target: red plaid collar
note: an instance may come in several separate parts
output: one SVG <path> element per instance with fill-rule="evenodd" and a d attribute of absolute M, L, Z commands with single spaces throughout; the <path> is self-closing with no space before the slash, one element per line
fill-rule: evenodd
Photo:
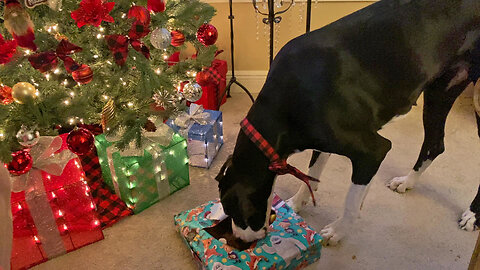
<path fill-rule="evenodd" d="M 296 168 L 287 163 L 285 159 L 280 158 L 280 157 L 276 151 L 270 144 L 255 128 L 248 120 L 246 117 L 240 124 L 243 131 L 250 139 L 267 157 L 271 162 L 269 166 L 269 170 L 273 171 L 278 175 L 291 174 L 304 182 L 308 186 L 313 203 L 316 207 L 316 203 L 312 188 L 311 187 L 309 181 L 314 181 L 319 182 L 319 180 L 315 178 L 305 174 Z"/>

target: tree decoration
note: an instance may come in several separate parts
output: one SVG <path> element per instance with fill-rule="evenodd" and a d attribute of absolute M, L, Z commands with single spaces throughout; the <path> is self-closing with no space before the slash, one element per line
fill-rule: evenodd
<path fill-rule="evenodd" d="M 35 38 L 34 31 L 34 25 L 28 13 L 20 4 L 17 0 L 6 0 L 5 5 L 6 3 L 4 14 L 4 24 L 8 31 L 13 37 L 17 41 L 18 46 L 32 50 L 36 51 L 37 47 L 34 42 Z"/>
<path fill-rule="evenodd" d="M 129 18 L 134 18 L 144 25 L 149 25 L 151 20 L 149 11 L 144 7 L 140 6 L 132 6 L 129 10 L 127 16 Z"/>
<path fill-rule="evenodd" d="M 123 66 L 126 62 L 128 54 L 128 44 L 131 44 L 133 48 L 137 51 L 141 53 L 148 59 L 150 58 L 150 53 L 148 47 L 143 43 L 139 39 L 148 35 L 149 31 L 148 25 L 144 25 L 139 19 L 133 23 L 128 35 L 129 36 L 119 35 L 109 35 L 105 37 L 108 47 L 112 53 L 115 61 L 118 65 Z"/>
<path fill-rule="evenodd" d="M 9 62 L 15 53 L 16 51 L 17 44 L 15 40 L 11 40 L 5 41 L 2 35 L 0 33 L 0 64 L 5 64 Z"/>
<path fill-rule="evenodd" d="M 15 84 L 12 89 L 12 96 L 15 102 L 19 103 L 20 104 L 24 104 L 29 98 L 34 99 L 37 95 L 37 91 L 35 87 L 31 84 L 27 82 L 20 82 L 16 84 Z"/>
<path fill-rule="evenodd" d="M 165 4 L 164 0 L 148 0 L 147 3 L 147 9 L 152 12 L 164 12 L 165 10 Z"/>
<path fill-rule="evenodd" d="M 92 133 L 88 130 L 84 128 L 79 128 L 70 132 L 68 136 L 67 137 L 67 145 L 70 150 L 74 153 L 78 155 L 84 155 L 86 154 L 93 148 L 94 144 L 94 137 Z"/>
<path fill-rule="evenodd" d="M 167 61 L 168 65 L 168 66 L 172 66 L 177 64 L 180 60 L 180 52 L 176 52 L 174 53 L 168 57 Z"/>
<path fill-rule="evenodd" d="M 7 105 L 13 102 L 14 100 L 12 96 L 12 88 L 11 88 L 8 86 L 1 84 L 0 85 L 0 104 Z"/>
<path fill-rule="evenodd" d="M 32 168 L 33 164 L 33 159 L 31 155 L 29 154 L 28 150 L 23 150 L 12 153 L 12 161 L 5 165 L 8 170 L 11 174 L 16 176 L 25 174 L 26 173 Z"/>
<path fill-rule="evenodd" d="M 184 44 L 185 40 L 185 37 L 183 33 L 179 31 L 172 31 L 171 34 L 172 39 L 171 40 L 171 45 L 175 47 L 178 47 Z"/>
<path fill-rule="evenodd" d="M 18 143 L 24 147 L 29 148 L 35 146 L 38 142 L 40 138 L 40 135 L 39 131 L 34 128 L 28 128 L 27 126 L 23 125 L 22 125 L 21 129 L 17 132 L 16 137 L 18 141 Z"/>
<path fill-rule="evenodd" d="M 172 40 L 172 37 L 169 31 L 165 28 L 155 28 L 151 33 L 150 37 L 150 41 L 153 47 L 157 49 L 166 49 L 170 44 Z"/>
<path fill-rule="evenodd" d="M 53 10 L 60 10 L 62 5 L 62 0 L 25 0 L 25 6 L 27 6 L 29 8 L 34 8 L 34 7 L 39 5 L 46 4 Z"/>
<path fill-rule="evenodd" d="M 198 83 L 194 82 L 189 82 L 191 83 L 186 84 L 183 89 L 183 95 L 186 100 L 190 102 L 194 102 L 198 101 L 201 97 L 203 93 L 202 88 Z"/>
<path fill-rule="evenodd" d="M 216 28 L 213 25 L 209 24 L 203 24 L 198 30 L 196 35 L 199 42 L 207 46 L 213 45 L 216 41 L 218 37 L 218 32 Z"/>
<path fill-rule="evenodd" d="M 205 86 L 209 84 L 211 80 L 210 77 L 209 73 L 205 71 L 201 71 L 197 73 L 196 78 L 196 82 L 201 86 Z"/>
<path fill-rule="evenodd" d="M 55 52 L 52 51 L 35 54 L 28 57 L 30 64 L 36 69 L 43 73 L 51 70 L 57 67 L 58 62 L 57 58 L 58 58 L 64 61 L 64 65 L 68 73 L 72 73 L 73 71 L 78 69 L 79 65 L 68 55 L 82 51 L 82 48 L 62 38 L 57 47 Z"/>
<path fill-rule="evenodd" d="M 72 76 L 75 81 L 80 84 L 86 84 L 90 83 L 93 79 L 93 72 L 91 68 L 88 65 L 82 64 L 78 69 L 72 72 Z"/>
<path fill-rule="evenodd" d="M 107 127 L 115 117 L 115 112 L 114 101 L 111 99 L 109 99 L 105 105 L 102 110 L 101 117 L 101 124 L 104 131 L 108 130 L 107 129 Z"/>
<path fill-rule="evenodd" d="M 81 0 L 79 8 L 71 13 L 71 17 L 76 21 L 78 29 L 86 25 L 91 25 L 96 27 L 100 26 L 101 22 L 104 21 L 112 23 L 115 21 L 109 14 L 114 7 L 115 3 L 113 2 L 109 2 L 105 3 L 101 0 Z"/>

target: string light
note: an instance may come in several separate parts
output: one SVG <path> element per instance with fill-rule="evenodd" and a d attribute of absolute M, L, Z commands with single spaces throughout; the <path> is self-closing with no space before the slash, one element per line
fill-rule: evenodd
<path fill-rule="evenodd" d="M 48 82 L 51 76 L 49 73 L 46 73 L 45 76 L 47 80 Z"/>
<path fill-rule="evenodd" d="M 25 49 L 25 55 L 30 55 L 31 54 L 31 50 L 27 49 L 26 51 Z"/>
<path fill-rule="evenodd" d="M 70 101 L 69 100 L 65 100 L 64 103 L 65 105 L 69 105 L 70 103 Z"/>
<path fill-rule="evenodd" d="M 60 69 L 56 68 L 54 71 L 54 74 L 59 74 L 60 73 Z"/>
<path fill-rule="evenodd" d="M 17 207 L 18 210 L 22 210 L 22 207 L 20 203 L 19 203 Z"/>
<path fill-rule="evenodd" d="M 51 192 L 51 195 L 52 199 L 56 198 L 56 194 L 53 192 Z"/>
<path fill-rule="evenodd" d="M 63 213 L 60 209 L 58 212 L 58 216 L 61 217 L 63 216 Z"/>
<path fill-rule="evenodd" d="M 132 107 L 134 105 L 133 102 L 128 102 L 127 105 L 128 107 Z"/>
<path fill-rule="evenodd" d="M 76 96 L 75 95 L 75 92 L 72 91 L 68 94 L 72 97 Z"/>
<path fill-rule="evenodd" d="M 161 73 L 161 69 L 159 68 L 158 67 L 155 71 L 156 74 L 160 75 Z"/>
<path fill-rule="evenodd" d="M 68 81 L 66 78 L 63 83 L 64 86 L 67 86 L 68 85 Z"/>
<path fill-rule="evenodd" d="M 99 30 L 100 32 L 104 32 L 104 28 L 102 27 L 100 27 Z"/>
<path fill-rule="evenodd" d="M 103 38 L 103 35 L 99 33 L 99 34 L 96 35 L 96 38 L 99 39 Z"/>
<path fill-rule="evenodd" d="M 40 241 L 38 237 L 36 236 L 33 237 L 35 242 L 38 244 L 40 243 Z"/>
<path fill-rule="evenodd" d="M 99 56 L 97 55 L 93 55 L 93 58 L 97 59 Z"/>

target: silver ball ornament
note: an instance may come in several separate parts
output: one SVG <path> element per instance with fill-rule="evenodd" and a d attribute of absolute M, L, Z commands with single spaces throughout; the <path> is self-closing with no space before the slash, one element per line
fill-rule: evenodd
<path fill-rule="evenodd" d="M 34 128 L 29 128 L 23 125 L 22 126 L 18 132 L 17 131 L 16 137 L 18 141 L 18 143 L 24 147 L 29 148 L 35 146 L 38 142 L 40 138 L 40 135 L 38 131 Z"/>
<path fill-rule="evenodd" d="M 186 84 L 183 89 L 183 95 L 187 101 L 191 102 L 195 102 L 199 100 L 202 96 L 203 92 L 202 87 L 197 83 L 195 82 L 191 83 L 193 82 Z"/>
<path fill-rule="evenodd" d="M 165 49 L 170 45 L 172 37 L 171 36 L 171 32 L 164 28 L 156 28 L 151 32 L 150 41 L 153 47 L 157 49 Z"/>

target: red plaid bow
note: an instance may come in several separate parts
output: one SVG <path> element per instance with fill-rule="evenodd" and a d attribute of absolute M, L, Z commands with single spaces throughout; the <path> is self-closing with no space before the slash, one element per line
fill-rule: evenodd
<path fill-rule="evenodd" d="M 243 131 L 260 150 L 269 158 L 271 162 L 269 166 L 269 170 L 273 171 L 278 175 L 291 174 L 304 182 L 308 186 L 312 199 L 314 206 L 316 206 L 316 202 L 313 191 L 310 185 L 309 181 L 314 181 L 319 182 L 319 180 L 315 178 L 305 174 L 293 166 L 289 165 L 286 161 L 286 159 L 282 159 L 275 150 L 246 118 L 240 124 Z"/>
<path fill-rule="evenodd" d="M 43 73 L 48 71 L 57 67 L 58 62 L 58 58 L 64 61 L 64 65 L 67 71 L 67 72 L 71 73 L 79 68 L 79 65 L 68 55 L 78 52 L 82 51 L 82 48 L 70 42 L 63 38 L 58 45 L 56 51 L 45 52 L 32 55 L 28 58 L 29 61 L 33 67 Z"/>
<path fill-rule="evenodd" d="M 105 37 L 108 47 L 112 53 L 114 57 L 116 63 L 121 66 L 125 64 L 128 54 L 128 43 L 137 51 L 141 53 L 148 59 L 150 58 L 149 48 L 143 43 L 138 39 L 145 37 L 150 32 L 148 24 L 145 24 L 138 20 L 133 23 L 128 35 L 129 36 L 119 35 L 109 35 Z"/>

